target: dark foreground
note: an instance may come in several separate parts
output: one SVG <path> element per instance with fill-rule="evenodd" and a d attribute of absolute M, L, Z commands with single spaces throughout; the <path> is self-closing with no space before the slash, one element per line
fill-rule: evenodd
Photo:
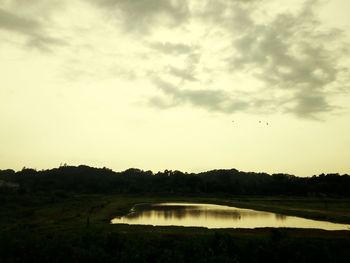
<path fill-rule="evenodd" d="M 350 201 L 346 199 L 306 199 L 286 197 L 215 197 L 132 195 L 68 195 L 61 192 L 53 194 L 26 194 L 14 192 L 1 193 L 0 224 L 0 262 L 342 262 L 350 259 L 350 231 L 330 231 L 302 229 L 230 229 L 210 230 L 202 228 L 135 226 L 109 224 L 109 220 L 115 216 L 125 214 L 133 204 L 144 202 L 175 201 L 204 202 L 232 204 L 244 207 L 253 207 L 268 210 L 305 215 L 311 218 L 325 218 L 329 216 L 334 222 L 349 222 Z"/>
<path fill-rule="evenodd" d="M 1 262 L 324 262 L 348 262 L 350 254 L 349 249 L 350 243 L 349 234 L 342 232 L 336 232 L 328 233 L 324 231 L 308 230 L 284 230 L 268 229 L 246 230 L 221 230 L 189 229 L 170 227 L 157 227 L 139 226 L 135 227 L 119 226 L 108 228 L 93 226 L 86 228 L 75 227 L 71 228 L 58 227 L 57 229 L 45 230 L 28 225 L 22 225 L 10 231 L 2 231 L 0 247 L 1 255 Z"/>
<path fill-rule="evenodd" d="M 301 178 L 284 174 L 273 175 L 242 172 L 234 169 L 228 170 L 216 170 L 198 174 L 188 174 L 177 171 L 165 171 L 154 174 L 150 171 L 131 169 L 117 173 L 105 168 L 101 169 L 84 166 L 75 167 L 65 166 L 55 169 L 40 171 L 25 168 L 21 171 L 6 170 L 0 171 L 0 263 L 25 262 L 147 262 L 286 262 L 349 262 L 350 254 L 350 231 L 329 231 L 305 229 L 211 229 L 199 228 L 110 225 L 110 219 L 127 213 L 134 204 L 171 201 L 213 203 L 273 212 L 341 223 L 350 223 L 350 176 L 334 174 L 314 176 L 309 178 Z"/>

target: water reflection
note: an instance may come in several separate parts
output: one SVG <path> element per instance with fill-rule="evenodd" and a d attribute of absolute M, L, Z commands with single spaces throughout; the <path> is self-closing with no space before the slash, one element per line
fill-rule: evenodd
<path fill-rule="evenodd" d="M 277 220 L 283 221 L 286 220 L 287 217 L 285 215 L 279 214 L 275 214 L 276 221 Z"/>
<path fill-rule="evenodd" d="M 117 225 L 118 223 L 133 224 L 163 226 L 167 225 L 186 226 L 195 226 L 211 228 L 245 228 L 268 227 L 287 227 L 310 228 L 316 228 L 330 230 L 346 230 L 350 229 L 350 225 L 332 223 L 330 222 L 318 221 L 272 213 L 226 206 L 207 204 L 175 203 L 160 203 L 158 204 L 143 204 L 134 206 L 129 214 L 120 218 L 115 218 L 110 222 Z"/>

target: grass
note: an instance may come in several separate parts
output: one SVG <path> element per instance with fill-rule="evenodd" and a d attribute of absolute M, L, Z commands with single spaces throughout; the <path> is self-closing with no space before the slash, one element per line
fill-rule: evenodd
<path fill-rule="evenodd" d="M 334 222 L 350 223 L 350 199 L 324 199 L 285 197 L 199 196 L 166 196 L 144 195 L 97 195 L 55 194 L 49 195 L 44 193 L 35 195 L 10 193 L 0 193 L 0 262 L 138 262 L 264 262 L 264 260 L 273 258 L 271 262 L 310 262 L 315 260 L 319 262 L 345 262 L 350 255 L 347 251 L 350 244 L 350 231 L 329 231 L 314 229 L 273 229 L 269 228 L 249 229 L 210 229 L 195 227 L 163 227 L 110 224 L 112 217 L 126 215 L 133 205 L 141 203 L 172 202 L 195 202 L 219 204 L 262 210 L 317 219 L 327 219 Z M 67 261 L 67 255 L 71 260 Z"/>

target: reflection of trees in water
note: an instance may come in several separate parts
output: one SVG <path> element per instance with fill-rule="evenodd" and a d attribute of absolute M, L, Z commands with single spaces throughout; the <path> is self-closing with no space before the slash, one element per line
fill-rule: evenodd
<path fill-rule="evenodd" d="M 135 219 L 136 219 L 140 217 L 140 213 L 136 212 L 132 212 L 128 214 L 123 218 L 132 219 L 130 220 Z"/>
<path fill-rule="evenodd" d="M 170 220 L 174 218 L 178 220 L 182 220 L 192 218 L 196 218 L 220 220 L 220 219 L 227 220 L 240 220 L 241 218 L 248 217 L 252 218 L 261 217 L 267 217 L 271 216 L 271 213 L 252 211 L 244 209 L 226 208 L 221 209 L 219 208 L 208 207 L 199 205 L 197 206 L 193 205 L 169 205 L 171 206 L 163 205 L 143 205 L 137 207 L 136 212 L 128 214 L 127 217 L 128 219 L 133 220 L 140 218 L 146 218 L 150 219 L 155 218 L 163 218 L 166 220 Z M 284 220 L 285 216 L 281 215 L 277 215 L 279 220 Z"/>
<path fill-rule="evenodd" d="M 132 209 L 128 215 L 121 218 L 116 218 L 112 220 L 112 223 L 151 225 L 168 225 L 191 226 L 202 226 L 210 228 L 243 227 L 241 228 L 266 227 L 281 227 L 281 225 L 292 227 L 304 227 L 311 223 L 315 224 L 306 219 L 301 219 L 308 221 L 290 222 L 290 224 L 281 221 L 287 221 L 288 217 L 284 215 L 266 212 L 261 212 L 247 209 L 219 206 L 208 206 L 202 205 L 194 206 L 190 205 L 182 206 L 169 205 L 171 206 L 156 207 L 146 206 Z M 333 229 L 326 226 L 332 223 L 328 222 L 321 228 L 328 229 Z M 343 228 L 336 227 L 332 230 Z"/>
<path fill-rule="evenodd" d="M 286 216 L 281 214 L 275 214 L 275 216 L 276 220 L 283 221 L 285 221 L 286 220 Z"/>
<path fill-rule="evenodd" d="M 174 210 L 166 209 L 168 210 L 160 211 L 156 211 L 156 216 L 159 218 L 161 218 L 163 215 L 165 219 L 170 219 L 174 218 L 174 217 L 178 219 L 182 219 L 186 217 L 186 210 L 184 209 L 178 209 Z"/>

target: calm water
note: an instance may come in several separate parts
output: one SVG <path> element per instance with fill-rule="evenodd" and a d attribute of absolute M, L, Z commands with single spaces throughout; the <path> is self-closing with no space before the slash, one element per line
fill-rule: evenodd
<path fill-rule="evenodd" d="M 110 220 L 112 224 L 121 224 L 165 226 L 192 226 L 212 228 L 246 228 L 269 227 L 314 228 L 332 230 L 350 230 L 350 224 L 340 224 L 322 221 L 313 220 L 291 216 L 286 216 L 269 212 L 265 212 L 248 209 L 244 209 L 226 206 L 209 204 L 181 203 L 161 203 L 157 204 L 142 204 L 134 206 L 128 215 Z"/>

